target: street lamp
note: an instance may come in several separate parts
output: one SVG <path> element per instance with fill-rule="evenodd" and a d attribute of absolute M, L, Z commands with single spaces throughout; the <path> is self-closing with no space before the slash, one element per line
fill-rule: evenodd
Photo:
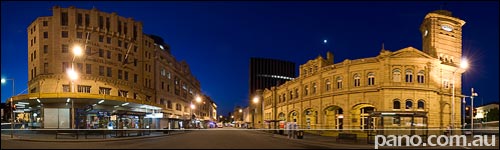
<path fill-rule="evenodd" d="M 2 78 L 1 81 L 2 84 L 6 82 L 6 80 L 12 80 L 12 93 L 10 111 L 11 109 L 11 138 L 13 138 L 13 130 L 14 118 L 13 105 L 14 107 L 13 100 L 13 96 L 15 95 L 14 84 L 15 86 L 14 81 L 14 79 L 6 79 Z"/>
<path fill-rule="evenodd" d="M 256 96 L 253 98 L 253 102 L 257 105 L 256 106 L 259 106 L 257 104 L 259 103 L 259 98 L 260 97 Z M 264 119 L 264 108 L 263 104 L 265 103 L 261 102 L 262 106 L 261 105 L 262 113 L 262 122 Z M 255 113 L 256 112 L 257 112 L 257 109 L 255 109 Z M 254 112 L 254 117 L 255 119 L 255 114 Z"/>
<path fill-rule="evenodd" d="M 68 76 L 71 82 L 71 93 L 75 92 L 74 85 L 74 81 L 78 79 L 79 77 L 77 72 L 75 71 L 74 66 L 74 62 L 75 58 L 82 55 L 83 54 L 81 46 L 77 45 L 76 44 L 73 48 L 73 56 L 71 64 L 71 69 L 68 69 L 67 74 L 68 72 Z M 72 127 L 70 128 L 74 129 L 75 127 L 75 115 L 74 104 L 74 100 L 71 100 L 71 123 Z M 68 99 L 69 101 L 69 98 Z"/>
<path fill-rule="evenodd" d="M 460 63 L 460 67 L 455 70 L 452 75 L 453 80 L 452 89 L 452 108 L 451 125 L 451 129 L 452 129 L 450 134 L 452 135 L 453 133 L 455 122 L 455 74 L 459 69 L 463 69 L 464 73 L 468 66 L 468 63 L 466 59 L 464 58 L 463 58 Z"/>
<path fill-rule="evenodd" d="M 478 96 L 478 94 L 474 92 L 474 90 L 475 89 L 471 88 L 471 97 L 470 95 L 471 101 L 471 135 L 473 138 L 472 134 L 473 136 L 473 122 L 474 124 L 473 120 L 474 116 L 473 115 L 474 110 L 473 101 L 474 97 Z"/>

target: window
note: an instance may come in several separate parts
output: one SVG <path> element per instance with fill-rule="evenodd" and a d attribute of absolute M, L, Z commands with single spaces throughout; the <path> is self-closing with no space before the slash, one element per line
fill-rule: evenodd
<path fill-rule="evenodd" d="M 118 96 L 123 97 L 127 97 L 128 93 L 128 91 L 120 90 L 118 92 Z"/>
<path fill-rule="evenodd" d="M 98 23 L 99 28 L 102 29 L 104 28 L 104 20 L 103 16 L 99 16 Z"/>
<path fill-rule="evenodd" d="M 317 87 L 316 83 L 313 83 L 312 86 L 312 92 L 310 93 L 315 94 L 316 92 Z"/>
<path fill-rule="evenodd" d="M 43 50 L 45 54 L 48 53 L 48 45 L 44 45 L 43 48 Z"/>
<path fill-rule="evenodd" d="M 120 53 L 118 53 L 117 58 L 117 59 L 120 63 L 122 60 L 122 54 Z"/>
<path fill-rule="evenodd" d="M 110 18 L 108 17 L 106 17 L 106 30 L 109 31 L 110 27 Z"/>
<path fill-rule="evenodd" d="M 77 24 L 78 26 L 82 26 L 83 24 L 83 17 L 81 13 L 78 13 L 77 16 Z"/>
<path fill-rule="evenodd" d="M 417 77 L 418 83 L 424 83 L 425 79 L 424 81 L 424 73 L 426 73 L 422 70 L 418 72 Z"/>
<path fill-rule="evenodd" d="M 90 93 L 91 86 L 78 85 L 78 88 L 77 86 L 78 93 Z"/>
<path fill-rule="evenodd" d="M 66 12 L 61 12 L 61 26 L 68 26 L 68 13 Z"/>
<path fill-rule="evenodd" d="M 166 76 L 166 70 L 163 68 L 162 67 L 160 74 L 161 72 L 161 76 Z"/>
<path fill-rule="evenodd" d="M 407 69 L 406 71 L 405 80 L 407 83 L 411 83 L 412 82 L 413 72 L 411 69 Z"/>
<path fill-rule="evenodd" d="M 111 67 L 107 67 L 107 77 L 112 77 L 112 71 Z"/>
<path fill-rule="evenodd" d="M 35 45 L 37 40 L 36 39 L 36 35 L 34 38 L 34 43 Z"/>
<path fill-rule="evenodd" d="M 283 97 L 282 95 L 283 99 L 283 102 L 287 101 L 286 100 L 286 93 L 283 93 Z"/>
<path fill-rule="evenodd" d="M 34 55 L 34 59 L 36 59 L 36 50 L 34 50 L 33 55 Z"/>
<path fill-rule="evenodd" d="M 374 73 L 370 72 L 369 74 L 368 72 L 368 85 L 374 85 L 375 81 L 374 83 L 375 80 L 375 76 Z"/>
<path fill-rule="evenodd" d="M 48 26 L 48 21 L 43 21 L 43 26 Z"/>
<path fill-rule="evenodd" d="M 176 110 L 181 111 L 182 109 L 181 105 L 180 104 L 176 104 Z"/>
<path fill-rule="evenodd" d="M 307 96 L 308 94 L 308 89 L 309 91 L 307 84 L 304 89 L 304 95 Z"/>
<path fill-rule="evenodd" d="M 293 91 L 289 91 L 289 100 L 292 100 L 293 98 Z"/>
<path fill-rule="evenodd" d="M 128 29 L 127 31 L 128 27 L 126 22 L 124 22 L 124 34 L 127 34 Z"/>
<path fill-rule="evenodd" d="M 118 21 L 117 26 L 118 33 L 121 33 L 122 29 L 122 25 L 121 21 Z"/>
<path fill-rule="evenodd" d="M 299 94 L 299 90 L 297 89 L 295 89 L 295 98 L 298 98 Z"/>
<path fill-rule="evenodd" d="M 110 95 L 111 91 L 111 88 L 99 87 L 99 94 Z"/>
<path fill-rule="evenodd" d="M 62 31 L 62 32 L 61 35 L 62 33 L 62 38 L 68 38 L 68 31 Z"/>
<path fill-rule="evenodd" d="M 100 76 L 104 76 L 104 66 L 99 66 L 99 74 Z"/>
<path fill-rule="evenodd" d="M 336 78 L 337 84 L 337 89 L 341 89 L 342 87 L 342 76 L 341 78 L 340 76 Z"/>
<path fill-rule="evenodd" d="M 393 117 L 393 124 L 401 125 L 400 124 L 400 117 Z"/>
<path fill-rule="evenodd" d="M 395 99 L 393 102 L 393 109 L 400 109 L 400 103 L 399 99 Z"/>
<path fill-rule="evenodd" d="M 134 52 L 137 52 L 138 47 L 136 46 L 134 46 Z"/>
<path fill-rule="evenodd" d="M 138 77 L 138 75 L 136 74 L 134 74 L 134 83 L 137 83 Z"/>
<path fill-rule="evenodd" d="M 124 42 L 124 48 L 128 48 L 129 43 L 128 42 Z"/>
<path fill-rule="evenodd" d="M 325 82 L 325 90 L 328 91 L 330 90 L 331 86 L 330 80 L 328 78 Z"/>
<path fill-rule="evenodd" d="M 411 109 L 412 107 L 412 101 L 410 100 L 406 100 L 406 109 Z"/>
<path fill-rule="evenodd" d="M 62 62 L 62 71 L 63 73 L 67 71 L 66 70 L 68 69 L 68 62 Z"/>
<path fill-rule="evenodd" d="M 360 85 L 360 78 L 359 74 L 355 74 L 354 77 L 354 85 L 355 87 L 359 87 Z"/>
<path fill-rule="evenodd" d="M 49 35 L 48 36 L 48 32 L 43 32 L 44 39 L 47 39 Z"/>
<path fill-rule="evenodd" d="M 394 69 L 393 72 L 393 82 L 401 82 L 401 73 L 400 69 Z"/>
<path fill-rule="evenodd" d="M 99 42 L 103 42 L 104 40 L 104 36 L 103 35 L 99 35 Z"/>
<path fill-rule="evenodd" d="M 161 82 L 161 89 L 164 89 L 164 82 Z"/>
<path fill-rule="evenodd" d="M 110 59 L 111 59 L 111 51 L 109 50 L 108 49 L 106 55 L 107 53 L 107 58 Z"/>
<path fill-rule="evenodd" d="M 89 26 L 90 24 L 90 18 L 89 14 L 85 14 L 85 26 Z"/>
<path fill-rule="evenodd" d="M 83 64 L 81 63 L 77 63 L 77 68 L 79 72 L 83 72 Z"/>
<path fill-rule="evenodd" d="M 104 53 L 104 50 L 103 49 L 99 49 L 99 57 L 103 57 Z"/>
<path fill-rule="evenodd" d="M 107 44 L 111 44 L 111 38 L 109 37 L 107 37 Z"/>
<path fill-rule="evenodd" d="M 92 71 L 91 67 L 91 64 L 86 64 L 86 74 L 91 74 L 91 69 Z"/>
<path fill-rule="evenodd" d="M 121 47 L 122 45 L 122 41 L 120 40 L 118 40 L 118 47 Z"/>
<path fill-rule="evenodd" d="M 62 92 L 70 92 L 70 86 L 68 85 L 61 85 L 63 86 L 62 90 L 64 91 Z"/>
<path fill-rule="evenodd" d="M 134 66 L 137 66 L 137 59 L 134 58 Z M 169 76 L 169 78 L 170 78 L 170 77 Z"/>
<path fill-rule="evenodd" d="M 417 104 L 418 105 L 417 108 L 420 109 L 424 109 L 425 108 L 424 103 L 424 101 L 423 100 L 419 100 Z"/>
<path fill-rule="evenodd" d="M 172 103 L 169 99 L 167 102 L 167 108 L 172 109 Z"/>
<path fill-rule="evenodd" d="M 136 93 L 133 94 L 133 99 L 137 99 L 138 98 L 138 94 Z"/>
<path fill-rule="evenodd" d="M 49 67 L 48 63 L 44 63 L 44 74 L 47 74 L 48 72 Z"/>
<path fill-rule="evenodd" d="M 87 56 L 91 56 L 92 55 L 91 51 L 91 47 L 89 46 L 87 47 L 86 48 L 85 53 Z"/>
<path fill-rule="evenodd" d="M 62 53 L 68 53 L 68 45 L 64 44 L 62 44 Z"/>
<path fill-rule="evenodd" d="M 279 101 L 278 100 L 279 104 L 282 100 L 282 96 L 280 94 L 278 99 Z"/>
<path fill-rule="evenodd" d="M 122 79 L 122 70 L 118 70 L 118 79 Z"/>
<path fill-rule="evenodd" d="M 124 71 L 124 78 L 127 82 L 128 80 L 128 71 Z"/>
<path fill-rule="evenodd" d="M 82 39 L 83 37 L 83 33 L 81 32 L 77 32 L 77 37 L 78 39 Z"/>

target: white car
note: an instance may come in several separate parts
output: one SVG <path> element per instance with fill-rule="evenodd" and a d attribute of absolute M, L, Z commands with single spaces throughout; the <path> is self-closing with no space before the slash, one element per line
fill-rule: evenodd
<path fill-rule="evenodd" d="M 217 123 L 217 127 L 219 128 L 223 128 L 223 124 L 221 123 Z"/>

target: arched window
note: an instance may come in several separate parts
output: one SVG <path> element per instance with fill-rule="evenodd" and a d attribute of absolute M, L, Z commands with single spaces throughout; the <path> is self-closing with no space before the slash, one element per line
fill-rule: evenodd
<path fill-rule="evenodd" d="M 287 101 L 286 100 L 286 92 L 282 94 L 284 95 L 282 96 L 283 98 L 283 102 Z"/>
<path fill-rule="evenodd" d="M 405 78 L 407 83 L 411 83 L 412 81 L 413 74 L 413 70 L 409 69 L 406 70 L 406 74 Z"/>
<path fill-rule="evenodd" d="M 341 78 L 340 76 L 336 78 L 337 84 L 337 88 L 340 89 L 342 88 L 342 76 Z"/>
<path fill-rule="evenodd" d="M 425 108 L 424 104 L 425 104 L 423 100 L 419 100 L 418 103 L 418 109 L 424 109 Z"/>
<path fill-rule="evenodd" d="M 325 83 L 325 87 L 326 91 L 329 91 L 331 86 L 330 80 L 328 79 L 326 79 Z"/>
<path fill-rule="evenodd" d="M 169 99 L 167 102 L 167 108 L 172 109 L 172 103 Z"/>
<path fill-rule="evenodd" d="M 400 103 L 399 99 L 395 99 L 393 102 L 393 109 L 400 109 Z"/>
<path fill-rule="evenodd" d="M 394 69 L 393 72 L 393 82 L 401 82 L 401 73 L 400 69 Z"/>
<path fill-rule="evenodd" d="M 289 92 L 289 100 L 292 100 L 293 98 L 293 91 L 291 89 Z"/>
<path fill-rule="evenodd" d="M 375 76 L 373 72 L 369 72 L 371 73 L 368 73 L 368 85 L 374 85 L 375 77 Z"/>
<path fill-rule="evenodd" d="M 354 86 L 356 87 L 360 86 L 360 78 L 359 74 L 355 74 L 354 77 Z"/>
<path fill-rule="evenodd" d="M 281 95 L 277 95 L 279 96 L 278 101 L 278 103 L 281 103 L 282 99 Z"/>
<path fill-rule="evenodd" d="M 411 109 L 412 107 L 412 100 L 408 99 L 407 101 L 406 99 L 406 109 Z"/>
<path fill-rule="evenodd" d="M 310 93 L 315 94 L 316 93 L 316 89 L 317 89 L 316 83 L 313 83 L 312 86 L 312 92 Z"/>
<path fill-rule="evenodd" d="M 307 84 L 304 89 L 304 95 L 307 96 L 308 94 L 308 89 L 309 91 Z"/>
<path fill-rule="evenodd" d="M 418 83 L 424 83 L 425 79 L 424 81 L 424 71 L 422 70 L 418 72 L 417 77 Z"/>

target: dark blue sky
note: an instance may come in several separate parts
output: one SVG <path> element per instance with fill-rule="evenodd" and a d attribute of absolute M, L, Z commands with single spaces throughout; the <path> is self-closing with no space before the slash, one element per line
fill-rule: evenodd
<path fill-rule="evenodd" d="M 28 72 L 27 65 L 27 38 L 26 27 L 39 16 L 50 16 L 52 6 L 57 5 L 64 7 L 73 6 L 84 9 L 90 9 L 94 6 L 99 10 L 110 13 L 115 11 L 119 16 L 129 17 L 142 22 L 145 33 L 159 35 L 171 46 L 173 55 L 179 60 L 186 60 L 190 66 L 192 73 L 201 81 L 202 91 L 212 97 L 217 103 L 220 111 L 225 115 L 237 105 L 247 106 L 248 102 L 249 57 L 264 57 L 294 61 L 298 66 L 320 55 L 325 55 L 327 49 L 334 53 L 336 63 L 346 59 L 354 59 L 379 55 L 382 43 L 386 43 L 384 48 L 393 51 L 410 46 L 421 49 L 421 37 L 419 27 L 426 13 L 439 9 L 444 2 L 239 2 L 122 2 L 118 1 L 110 2 L 9 2 L 1 1 L 1 78 L 15 78 L 16 93 L 26 93 Z M 479 94 L 478 100 L 484 100 L 484 103 L 499 101 L 499 79 L 499 2 L 448 2 L 443 8 L 452 11 L 454 15 L 466 21 L 463 31 L 463 55 L 470 60 L 470 69 L 464 74 L 464 93 L 470 96 L 470 88 L 474 87 Z M 11 96 L 12 86 L 9 80 L 7 85 L 2 85 L 1 96 L 3 102 Z M 329 41 L 326 45 L 322 43 L 325 39 Z"/>

